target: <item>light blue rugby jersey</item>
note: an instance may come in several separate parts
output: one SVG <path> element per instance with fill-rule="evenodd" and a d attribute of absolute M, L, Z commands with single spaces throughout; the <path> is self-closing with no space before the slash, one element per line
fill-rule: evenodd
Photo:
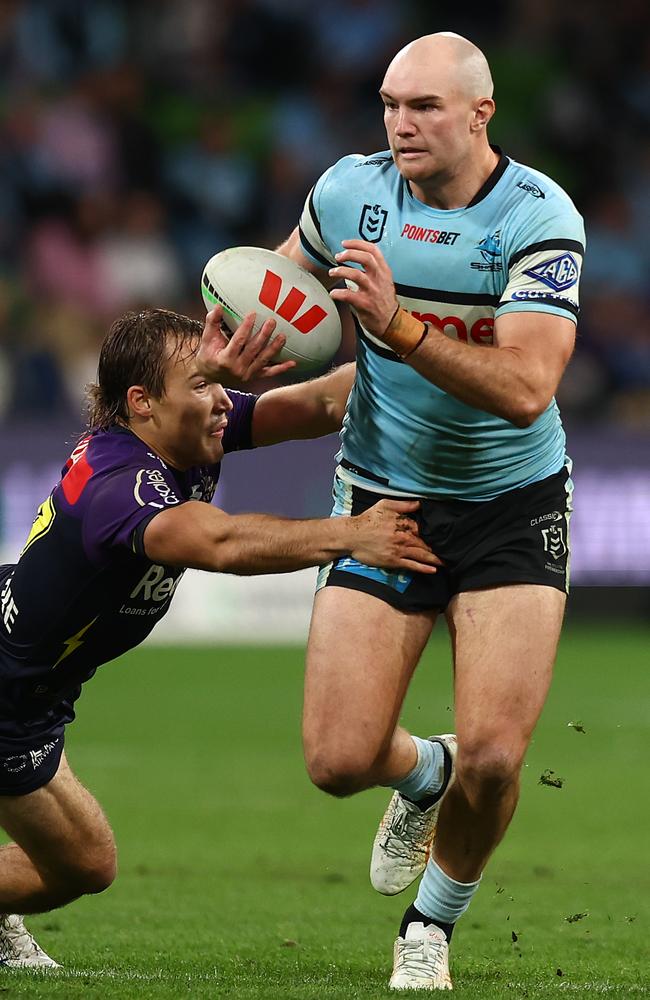
<path fill-rule="evenodd" d="M 495 319 L 506 311 L 549 312 L 577 321 L 578 285 L 585 243 L 583 221 L 566 193 L 549 178 L 502 155 L 494 173 L 467 207 L 441 211 L 416 200 L 395 166 L 389 151 L 368 156 L 348 155 L 324 173 L 308 196 L 299 226 L 304 253 L 321 267 L 331 267 L 344 239 L 360 238 L 377 243 L 391 268 L 400 305 L 453 338 L 476 347 L 492 344 Z M 555 400 L 531 426 L 522 430 L 503 419 L 462 403 L 424 378 L 357 323 L 357 374 L 342 428 L 339 458 L 346 480 L 371 489 L 397 493 L 476 500 L 488 500 L 506 491 L 538 481 L 560 470 L 566 461 L 564 432 Z"/>

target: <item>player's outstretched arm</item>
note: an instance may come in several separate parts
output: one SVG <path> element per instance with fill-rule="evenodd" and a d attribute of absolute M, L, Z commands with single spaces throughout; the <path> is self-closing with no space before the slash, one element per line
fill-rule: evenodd
<path fill-rule="evenodd" d="M 265 321 L 258 332 L 251 336 L 255 320 L 255 312 L 248 313 L 229 340 L 222 330 L 223 311 L 219 305 L 207 314 L 197 358 L 198 372 L 211 382 L 218 382 L 228 387 L 238 387 L 256 378 L 277 376 L 296 366 L 293 360 L 279 363 L 272 363 L 286 342 L 284 334 L 273 335 L 277 323 L 271 319 Z"/>
<path fill-rule="evenodd" d="M 354 381 L 356 366 L 353 362 L 337 368 L 323 376 L 305 382 L 270 390 L 259 397 L 254 408 L 252 422 L 252 442 L 257 447 L 289 440 L 315 438 L 340 430 L 347 402 Z"/>
<path fill-rule="evenodd" d="M 418 501 L 382 500 L 358 516 L 308 520 L 290 520 L 262 514 L 230 515 L 203 502 L 191 501 L 164 511 L 152 518 L 144 531 L 144 547 L 147 557 L 157 563 L 244 575 L 287 572 L 322 564 L 344 555 L 350 555 L 366 564 L 387 568 L 433 573 L 440 562 L 418 535 L 416 523 L 407 515 L 418 509 Z"/>

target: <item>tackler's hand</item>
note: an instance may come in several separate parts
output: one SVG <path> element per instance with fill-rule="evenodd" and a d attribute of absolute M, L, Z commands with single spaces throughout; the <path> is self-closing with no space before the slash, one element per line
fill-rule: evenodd
<path fill-rule="evenodd" d="M 222 308 L 217 306 L 207 314 L 203 333 L 197 357 L 197 363 L 200 373 L 209 380 L 227 386 L 236 387 L 257 378 L 278 376 L 296 366 L 294 361 L 273 362 L 286 342 L 284 335 L 273 336 L 276 324 L 274 319 L 267 319 L 256 334 L 252 333 L 256 316 L 254 312 L 248 313 L 229 339 L 222 326 Z"/>

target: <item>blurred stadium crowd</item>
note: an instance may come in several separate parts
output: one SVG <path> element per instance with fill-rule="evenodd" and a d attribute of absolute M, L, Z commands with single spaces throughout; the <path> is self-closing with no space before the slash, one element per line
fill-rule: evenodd
<path fill-rule="evenodd" d="M 79 413 L 84 384 L 94 376 L 98 345 L 111 318 L 128 308 L 154 304 L 202 316 L 198 280 L 207 257 L 230 244 L 276 245 L 294 227 L 306 193 L 322 169 L 347 152 L 385 149 L 378 89 L 388 59 L 410 37 L 436 30 L 457 30 L 483 46 L 494 70 L 498 112 L 489 134 L 510 155 L 553 175 L 569 192 L 586 218 L 589 248 L 584 276 L 579 346 L 563 386 L 561 404 L 568 417 L 648 427 L 650 408 L 650 8 L 647 1 L 519 0 L 494 4 L 380 0 L 332 0 L 320 5 L 288 0 L 5 0 L 0 3 L 1 115 L 0 134 L 0 416 L 5 420 Z"/>

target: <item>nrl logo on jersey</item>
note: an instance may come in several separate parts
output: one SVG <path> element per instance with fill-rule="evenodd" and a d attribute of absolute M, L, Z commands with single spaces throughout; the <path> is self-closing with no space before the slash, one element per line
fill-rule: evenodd
<path fill-rule="evenodd" d="M 372 205 L 364 204 L 359 223 L 359 232 L 362 239 L 372 243 L 379 243 L 384 233 L 388 212 L 378 204 Z"/>
<path fill-rule="evenodd" d="M 475 250 L 478 250 L 483 259 L 482 262 L 470 262 L 470 267 L 476 270 L 483 271 L 498 272 L 502 271 L 502 260 L 501 262 L 502 251 L 500 242 L 501 234 L 499 229 L 492 234 L 485 237 L 476 245 Z"/>

